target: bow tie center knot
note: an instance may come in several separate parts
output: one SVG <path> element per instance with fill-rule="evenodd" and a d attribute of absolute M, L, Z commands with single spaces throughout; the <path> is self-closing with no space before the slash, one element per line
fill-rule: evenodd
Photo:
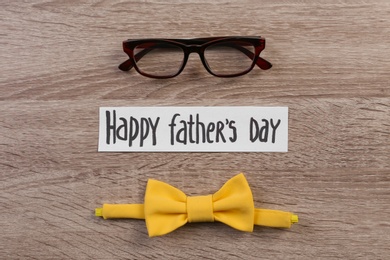
<path fill-rule="evenodd" d="M 214 222 L 213 206 L 212 195 L 208 195 L 204 196 L 191 196 L 187 197 L 187 212 L 188 222 Z"/>

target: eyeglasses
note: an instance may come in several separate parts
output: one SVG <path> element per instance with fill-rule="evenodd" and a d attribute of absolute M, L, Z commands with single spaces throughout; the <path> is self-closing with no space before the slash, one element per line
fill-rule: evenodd
<path fill-rule="evenodd" d="M 209 73 L 218 77 L 234 77 L 243 75 L 251 71 L 255 65 L 264 70 L 270 69 L 272 64 L 259 56 L 261 52 L 265 47 L 265 39 L 261 37 L 216 37 L 185 39 L 145 39 L 127 40 L 123 42 L 123 50 L 130 58 L 118 66 L 123 71 L 129 71 L 134 67 L 139 74 L 148 77 L 161 79 L 175 77 L 182 72 L 187 62 L 190 53 L 194 52 L 198 53 L 204 66 Z"/>

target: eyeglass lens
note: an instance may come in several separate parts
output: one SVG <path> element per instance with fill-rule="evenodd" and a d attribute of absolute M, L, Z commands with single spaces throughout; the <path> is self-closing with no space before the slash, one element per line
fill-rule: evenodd
<path fill-rule="evenodd" d="M 216 75 L 225 76 L 237 74 L 247 71 L 251 67 L 253 62 L 255 49 L 254 46 L 248 43 L 239 41 L 235 41 L 233 42 L 223 42 L 214 44 L 207 47 L 204 52 L 204 56 L 210 70 Z"/>
<path fill-rule="evenodd" d="M 147 43 L 136 46 L 134 50 L 134 55 L 140 57 L 137 63 L 138 68 L 144 73 L 155 76 L 169 76 L 177 74 L 181 68 L 184 58 L 184 50 L 177 46 L 167 43 Z"/>

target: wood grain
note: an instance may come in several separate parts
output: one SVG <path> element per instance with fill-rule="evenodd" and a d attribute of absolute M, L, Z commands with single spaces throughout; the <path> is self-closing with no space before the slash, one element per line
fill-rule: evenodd
<path fill-rule="evenodd" d="M 2 1 L 0 11 L 1 28 L 0 47 L 0 146 L 1 214 L 0 259 L 386 259 L 390 254 L 390 158 L 390 2 L 386 0 L 364 1 L 340 0 L 214 1 L 192 0 L 159 1 L 121 0 L 81 1 L 36 0 L 32 1 Z M 98 108 L 102 106 L 158 106 L 225 106 L 244 105 L 289 107 L 289 153 L 97 153 Z M 243 233 L 218 223 L 190 224 L 166 236 L 149 239 L 143 221 L 133 220 L 105 221 L 93 216 L 93 209 L 104 203 L 142 203 L 147 178 L 155 178 L 169 182 L 191 195 L 212 193 L 237 172 L 245 172 L 252 189 L 257 207 L 286 210 L 299 214 L 300 222 L 289 230 L 256 227 L 253 233 Z M 275 66 L 266 72 L 256 69 L 243 77 L 228 79 L 215 78 L 206 72 L 196 55 L 192 55 L 183 73 L 174 79 L 164 80 L 147 79 L 133 72 L 125 73 L 116 68 L 127 56 L 121 51 L 121 42 L 128 38 L 161 37 L 198 37 L 220 35 L 261 35 L 267 39 L 267 46 L 262 55 Z"/>

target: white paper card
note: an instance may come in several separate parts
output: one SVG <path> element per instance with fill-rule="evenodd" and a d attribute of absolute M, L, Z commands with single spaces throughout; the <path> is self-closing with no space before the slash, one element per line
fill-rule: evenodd
<path fill-rule="evenodd" d="M 104 152 L 288 152 L 288 107 L 236 107 L 231 107 L 100 107 L 99 141 L 99 151 Z"/>

